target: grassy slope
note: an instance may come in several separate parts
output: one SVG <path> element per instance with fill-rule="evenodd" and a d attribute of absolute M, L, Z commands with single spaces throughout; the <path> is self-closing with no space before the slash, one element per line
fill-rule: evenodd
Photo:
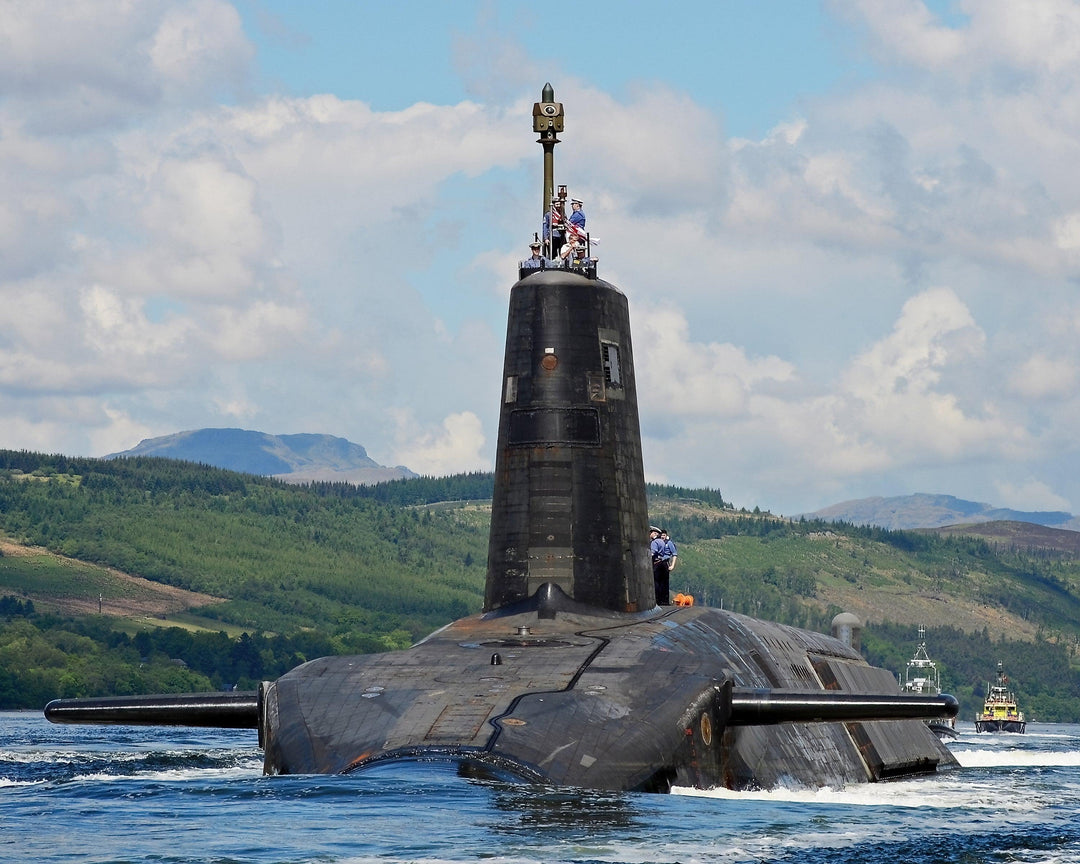
<path fill-rule="evenodd" d="M 793 595 L 804 610 L 802 622 L 810 626 L 816 609 L 818 628 L 826 626 L 837 610 L 856 613 L 867 625 L 889 622 L 914 627 L 952 626 L 968 633 L 987 631 L 990 638 L 1031 641 L 1038 635 L 1071 639 L 1080 635 L 1080 558 L 1066 548 L 1044 549 L 1036 557 L 994 549 L 958 530 L 950 540 L 924 548 L 910 532 L 868 532 L 841 525 L 798 525 L 766 515 L 757 516 L 654 499 L 651 503 L 652 521 L 679 524 L 697 518 L 747 524 L 747 532 L 680 543 L 679 561 L 672 586 L 736 611 L 784 620 L 783 609 L 790 608 Z M 758 537 L 752 530 L 764 521 L 777 526 L 777 532 Z M 1013 546 L 1027 548 L 1013 535 Z"/>
<path fill-rule="evenodd" d="M 192 592 L 133 576 L 116 569 L 81 561 L 43 549 L 15 543 L 8 538 L 0 538 L 0 595 L 8 595 L 31 601 L 38 612 L 60 616 L 100 615 L 115 619 L 113 628 L 132 635 L 142 629 L 173 626 L 195 631 L 223 631 L 236 638 L 243 632 L 243 628 L 200 615 L 195 610 L 214 607 L 225 602 L 224 598 Z"/>

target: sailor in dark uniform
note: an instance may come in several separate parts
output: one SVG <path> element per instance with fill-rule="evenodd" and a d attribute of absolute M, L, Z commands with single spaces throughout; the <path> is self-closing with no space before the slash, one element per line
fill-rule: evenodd
<path fill-rule="evenodd" d="M 574 198 L 571 201 L 572 212 L 569 217 L 569 222 L 574 225 L 583 232 L 585 231 L 586 217 L 582 208 L 584 203 L 579 199 Z"/>
<path fill-rule="evenodd" d="M 667 550 L 666 544 L 661 538 L 661 529 L 654 527 L 650 527 L 650 553 L 653 569 L 655 596 L 656 604 L 662 606 L 670 605 L 669 588 L 669 579 L 670 575 L 669 566 L 670 554 Z"/>

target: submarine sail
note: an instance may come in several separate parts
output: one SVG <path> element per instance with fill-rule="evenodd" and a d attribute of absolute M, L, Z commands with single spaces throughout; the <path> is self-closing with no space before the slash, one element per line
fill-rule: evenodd
<path fill-rule="evenodd" d="M 565 120 L 549 83 L 532 113 L 544 152 L 543 212 L 547 257 L 521 268 L 510 295 L 484 609 L 478 614 L 453 622 L 406 650 L 373 655 L 325 657 L 303 664 L 251 694 L 56 700 L 44 712 L 54 722 L 232 725 L 257 728 L 267 774 L 356 772 L 388 761 L 446 759 L 478 772 L 532 782 L 602 789 L 666 792 L 674 786 L 767 788 L 782 784 L 832 786 L 926 773 L 957 762 L 921 719 L 956 715 L 954 697 L 902 695 L 891 672 L 872 666 L 851 646 L 829 636 L 707 607 L 657 605 L 647 551 L 648 526 L 628 304 L 621 290 L 597 277 L 596 260 L 577 254 L 555 259 L 556 237 L 566 231 L 563 189 L 553 195 L 553 151 Z"/>
<path fill-rule="evenodd" d="M 654 591 L 647 544 L 647 515 L 627 300 L 613 285 L 575 272 L 552 269 L 527 275 L 511 291 L 490 539 L 485 612 L 532 597 L 541 586 L 552 585 L 576 601 L 617 612 L 637 612 L 654 606 Z"/>

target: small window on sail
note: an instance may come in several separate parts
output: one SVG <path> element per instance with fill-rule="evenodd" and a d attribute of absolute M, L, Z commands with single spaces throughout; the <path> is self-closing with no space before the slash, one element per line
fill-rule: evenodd
<path fill-rule="evenodd" d="M 605 378 L 608 385 L 615 387 L 621 387 L 622 383 L 622 375 L 619 356 L 619 349 L 617 344 L 606 342 L 601 342 L 602 354 L 602 360 Z"/>

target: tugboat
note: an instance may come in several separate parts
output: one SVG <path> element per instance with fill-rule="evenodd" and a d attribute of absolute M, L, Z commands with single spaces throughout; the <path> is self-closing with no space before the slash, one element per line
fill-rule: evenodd
<path fill-rule="evenodd" d="M 908 661 L 902 686 L 905 693 L 913 695 L 938 696 L 941 692 L 939 672 L 935 662 L 928 657 L 925 641 L 925 628 L 919 626 L 919 644 L 912 659 Z M 958 737 L 954 718 L 925 720 L 930 729 L 941 739 Z"/>
<path fill-rule="evenodd" d="M 997 670 L 997 684 L 992 686 L 988 683 L 986 696 L 982 712 L 976 715 L 975 722 L 976 732 L 1006 732 L 1024 734 L 1027 726 L 1023 712 L 1018 711 L 1015 695 L 1008 687 L 1008 677 L 1004 673 L 1002 664 L 999 660 Z"/>

